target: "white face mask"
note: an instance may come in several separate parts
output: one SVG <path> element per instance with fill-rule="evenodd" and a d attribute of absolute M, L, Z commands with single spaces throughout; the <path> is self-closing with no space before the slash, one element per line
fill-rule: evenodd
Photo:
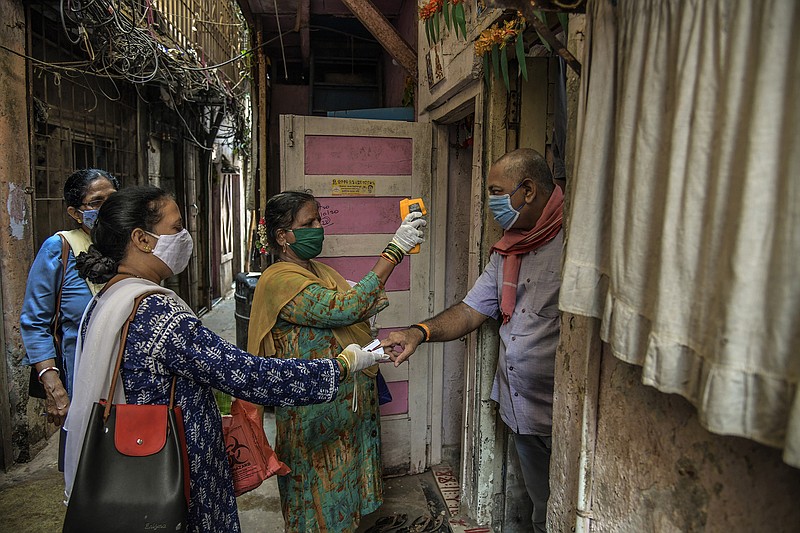
<path fill-rule="evenodd" d="M 193 250 L 193 241 L 191 236 L 187 229 L 184 229 L 175 234 L 158 235 L 145 231 L 150 235 L 158 239 L 158 241 L 153 251 L 153 255 L 165 263 L 175 276 L 186 269 L 191 258 Z"/>

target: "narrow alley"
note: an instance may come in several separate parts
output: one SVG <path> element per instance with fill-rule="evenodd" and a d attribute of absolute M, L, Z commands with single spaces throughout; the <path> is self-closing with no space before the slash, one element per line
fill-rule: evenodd
<path fill-rule="evenodd" d="M 101 391 L 122 380 L 131 411 L 161 412 L 175 398 L 186 431 L 160 431 L 164 417 L 141 424 L 172 441 L 173 477 L 169 517 L 152 518 L 164 500 L 148 487 L 109 506 L 70 496 L 78 530 L 102 510 L 151 527 L 180 524 L 193 533 L 241 528 L 246 533 L 312 533 L 316 529 L 352 533 L 796 533 L 800 528 L 800 73 L 800 1 L 785 0 L 0 0 L 0 487 L 0 532 L 59 532 L 66 513 L 58 468 L 60 427 L 74 424 L 63 453 L 70 488 L 87 435 L 109 440 L 108 421 L 90 413 Z M 264 431 L 291 475 L 276 476 L 237 498 L 229 480 L 249 471 L 248 450 L 217 422 L 218 388 L 265 405 Z M 158 455 L 136 433 L 115 427 L 114 437 L 130 438 L 122 458 L 109 443 L 110 464 Z M 144 486 L 151 480 L 141 463 L 101 482 Z M 117 325 L 136 339 L 114 355 L 111 343 Z M 141 295 L 139 314 L 121 314 Z M 196 316 L 215 334 L 196 328 Z"/>

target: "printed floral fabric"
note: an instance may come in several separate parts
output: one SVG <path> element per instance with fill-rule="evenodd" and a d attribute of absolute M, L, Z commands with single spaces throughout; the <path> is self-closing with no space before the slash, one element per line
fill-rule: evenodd
<path fill-rule="evenodd" d="M 210 331 L 168 295 L 156 294 L 143 300 L 129 329 L 121 374 L 128 404 L 167 404 L 173 375 L 177 376 L 176 401 L 183 413 L 190 466 L 191 490 L 188 532 L 236 533 L 240 530 L 230 468 L 223 442 L 221 418 L 213 393 L 215 388 L 254 403 L 269 405 L 296 405 L 329 401 L 336 396 L 339 374 L 338 366 L 331 360 L 309 361 L 287 361 L 253 356 L 228 343 Z"/>
<path fill-rule="evenodd" d="M 340 385 L 340 392 L 334 401 L 323 405 L 276 408 L 277 428 L 276 453 L 293 471 L 288 475 L 277 478 L 287 532 L 354 532 L 362 516 L 376 510 L 382 503 L 382 467 L 380 455 L 380 421 L 375 380 L 359 372 L 355 377 Z M 388 302 L 378 277 L 371 272 L 350 290 L 342 292 L 323 288 L 316 284 L 307 287 L 283 308 L 272 333 L 278 358 L 299 357 L 316 360 L 336 357 L 344 347 L 338 345 L 331 329 L 363 321 L 387 306 Z M 353 412 L 354 394 L 357 410 Z"/>

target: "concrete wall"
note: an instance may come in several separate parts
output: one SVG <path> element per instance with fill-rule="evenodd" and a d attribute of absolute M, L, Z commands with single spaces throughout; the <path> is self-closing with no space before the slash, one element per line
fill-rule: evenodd
<path fill-rule="evenodd" d="M 0 54 L 0 146 L 6 147 L 0 153 L 0 207 L 0 248 L 3 252 L 0 258 L 0 273 L 3 311 L 2 320 L 3 359 L 0 374 L 0 434 L 3 445 L 2 463 L 7 467 L 9 458 L 22 462 L 29 461 L 36 450 L 31 450 L 31 443 L 39 440 L 55 428 L 46 428 L 43 417 L 39 416 L 42 406 L 39 400 L 28 400 L 27 391 L 28 368 L 18 366 L 25 353 L 19 330 L 19 318 L 29 268 L 34 255 L 32 229 L 31 197 L 26 188 L 30 186 L 30 162 L 26 70 L 25 59 L 2 50 Z M 0 44 L 23 55 L 26 51 L 25 20 L 23 2 L 16 0 L 0 2 Z"/>
<path fill-rule="evenodd" d="M 800 530 L 800 471 L 782 463 L 779 451 L 742 438 L 713 435 L 700 426 L 695 408 L 678 395 L 665 394 L 641 383 L 641 369 L 614 359 L 600 340 L 597 320 L 564 313 L 556 362 L 551 492 L 548 521 L 549 531 L 656 532 L 787 532 Z M 579 79 L 568 74 L 568 104 L 569 132 L 567 149 L 568 187 L 573 156 Z M 570 48 L 577 58 L 582 59 L 583 17 L 570 17 Z M 578 215 L 567 202 L 566 220 Z"/>
<path fill-rule="evenodd" d="M 662 393 L 641 383 L 641 368 L 616 360 L 603 346 L 602 352 L 591 354 L 601 362 L 588 367 L 598 370 L 597 405 L 589 409 L 596 426 L 596 434 L 588 436 L 593 449 L 587 486 L 591 499 L 592 526 L 596 531 L 611 532 L 647 531 L 738 532 L 794 532 L 800 527 L 800 471 L 784 464 L 779 451 L 742 438 L 711 434 L 700 426 L 695 408 L 680 396 Z M 597 329 L 588 324 L 590 319 L 576 317 L 564 338 L 557 362 L 556 389 L 560 391 L 555 408 L 554 442 L 558 442 L 551 467 L 551 495 L 550 531 L 569 531 L 575 524 L 577 514 L 583 402 L 587 388 L 582 374 L 589 343 L 598 342 Z"/>

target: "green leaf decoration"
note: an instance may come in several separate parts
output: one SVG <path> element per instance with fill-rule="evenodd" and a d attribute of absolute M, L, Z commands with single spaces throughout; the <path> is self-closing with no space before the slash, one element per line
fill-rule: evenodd
<path fill-rule="evenodd" d="M 487 53 L 483 55 L 484 71 L 484 77 L 486 84 L 488 90 L 490 83 L 490 65 L 489 54 Z"/>
<path fill-rule="evenodd" d="M 522 30 L 517 36 L 515 45 L 516 47 L 516 55 L 519 66 L 519 69 L 525 81 L 528 81 L 527 67 L 526 62 L 523 39 Z"/>
<path fill-rule="evenodd" d="M 534 12 L 535 16 L 545 25 L 547 25 L 547 21 L 544 12 L 538 10 Z M 552 49 L 548 42 L 542 37 L 541 33 L 537 30 L 536 32 L 541 42 L 545 47 L 550 54 L 552 51 Z"/>
<path fill-rule="evenodd" d="M 453 6 L 453 15 L 454 25 L 457 25 L 465 39 L 467 39 L 466 27 L 464 7 L 463 1 L 462 3 Z M 458 34 L 458 32 L 455 33 Z"/>
<path fill-rule="evenodd" d="M 424 20 L 424 24 L 426 33 L 426 37 L 429 47 L 431 46 L 431 42 L 432 42 L 431 36 L 430 19 Z"/>
<path fill-rule="evenodd" d="M 443 12 L 445 24 L 448 29 L 450 29 L 451 25 L 450 24 L 450 5 L 448 0 L 443 1 Z"/>
<path fill-rule="evenodd" d="M 492 48 L 492 61 L 494 73 L 494 77 L 499 77 L 499 50 L 498 45 L 494 44 Z"/>
<path fill-rule="evenodd" d="M 435 38 L 434 39 L 434 43 L 438 42 L 438 41 L 440 37 L 440 26 L 439 17 L 438 13 L 433 15 L 432 20 L 433 18 L 433 25 Z"/>
<path fill-rule="evenodd" d="M 559 12 L 558 14 L 558 18 L 561 25 L 566 35 L 568 32 L 568 28 L 569 16 L 565 13 Z"/>
<path fill-rule="evenodd" d="M 508 93 L 510 91 L 510 83 L 508 69 L 508 59 L 506 51 L 502 50 L 500 54 L 500 62 L 503 79 Z"/>

